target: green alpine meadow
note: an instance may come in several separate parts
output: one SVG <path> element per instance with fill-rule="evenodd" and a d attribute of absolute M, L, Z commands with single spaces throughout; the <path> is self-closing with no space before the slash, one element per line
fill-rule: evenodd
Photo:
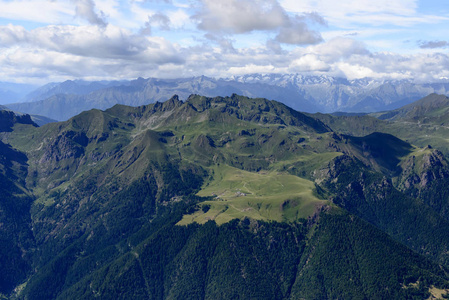
<path fill-rule="evenodd" d="M 447 97 L 434 94 L 396 110 L 370 114 L 305 114 L 276 101 L 235 95 L 224 97 L 208 97 L 193 94 L 182 102 L 176 95 L 165 101 L 137 107 L 117 105 L 103 111 L 96 109 L 85 111 L 63 122 L 52 122 L 38 127 L 35 117 L 6 110 L 0 112 L 0 299 L 403 299 L 446 299 L 449 295 L 449 173 L 446 118 L 449 102 Z"/>

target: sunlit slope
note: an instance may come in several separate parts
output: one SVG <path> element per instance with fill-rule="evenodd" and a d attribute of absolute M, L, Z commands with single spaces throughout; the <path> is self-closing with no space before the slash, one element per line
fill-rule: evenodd
<path fill-rule="evenodd" d="M 202 223 L 213 220 L 220 225 L 233 219 L 242 219 L 246 217 L 259 220 L 287 221 L 292 221 L 310 216 L 321 206 L 329 202 L 318 199 L 313 182 L 299 177 L 273 171 L 250 172 L 222 165 L 213 168 L 213 179 L 205 184 L 197 195 L 212 198 L 212 200 L 203 202 L 199 205 L 200 209 L 193 214 L 185 215 L 178 225 L 185 225 L 193 222 Z"/>
<path fill-rule="evenodd" d="M 431 95 L 410 104 L 394 110 L 364 115 L 353 116 L 349 115 L 335 115 L 315 114 L 311 116 L 319 119 L 335 131 L 354 136 L 365 136 L 375 132 L 389 133 L 401 139 L 419 147 L 425 147 L 429 145 L 441 151 L 447 156 L 449 152 L 449 98 L 444 95 L 431 94 Z"/>

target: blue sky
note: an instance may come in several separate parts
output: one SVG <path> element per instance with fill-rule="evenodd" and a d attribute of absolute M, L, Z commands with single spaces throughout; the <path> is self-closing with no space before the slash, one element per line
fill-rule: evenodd
<path fill-rule="evenodd" d="M 0 81 L 35 83 L 39 84 L 70 79 L 98 80 L 103 79 L 131 79 L 139 77 L 156 77 L 169 78 L 199 76 L 226 77 L 257 72 L 262 73 L 296 73 L 339 76 L 353 78 L 401 79 L 407 78 L 419 81 L 437 81 L 449 78 L 449 4 L 442 0 L 264 0 L 127 0 L 0 0 Z"/>

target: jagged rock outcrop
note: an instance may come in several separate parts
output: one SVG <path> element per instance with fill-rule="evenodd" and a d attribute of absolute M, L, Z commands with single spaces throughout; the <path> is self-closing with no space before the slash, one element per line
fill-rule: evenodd
<path fill-rule="evenodd" d="M 449 221 L 444 215 L 448 208 L 447 204 L 441 205 L 449 202 L 443 200 L 446 194 L 439 196 L 431 187 L 438 186 L 442 192 L 448 188 L 442 188 L 441 184 L 448 184 L 449 182 L 439 179 L 433 180 L 431 185 L 425 189 L 421 189 L 420 199 L 414 197 L 409 193 L 397 189 L 390 178 L 373 170 L 354 157 L 343 155 L 332 160 L 326 169 L 321 171 L 321 186 L 325 187 L 334 195 L 331 199 L 334 203 L 380 228 L 409 247 L 420 253 L 426 253 L 440 261 L 449 261 L 448 248 L 449 250 L 449 241 L 443 241 L 449 229 Z M 429 163 L 434 166 L 446 163 L 440 160 L 441 156 L 437 152 L 424 159 L 422 165 Z M 441 244 L 437 245 L 430 241 L 435 237 L 439 239 Z M 424 192 L 428 193 L 424 198 Z"/>

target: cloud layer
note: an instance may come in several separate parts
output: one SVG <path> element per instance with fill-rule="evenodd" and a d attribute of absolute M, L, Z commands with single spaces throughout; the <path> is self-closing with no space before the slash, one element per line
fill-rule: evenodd
<path fill-rule="evenodd" d="M 41 14 L 32 15 L 29 9 L 35 9 L 40 0 L 0 1 L 0 15 L 5 21 L 0 24 L 0 81 L 36 82 L 40 83 L 78 78 L 91 79 L 105 79 L 145 77 L 186 77 L 203 75 L 221 77 L 257 72 L 266 73 L 289 73 L 324 74 L 354 78 L 408 78 L 424 81 L 434 81 L 449 77 L 449 65 L 448 42 L 438 36 L 438 30 L 433 31 L 434 36 L 421 36 L 412 43 L 405 34 L 402 41 L 397 37 L 403 32 L 399 26 L 407 20 L 420 25 L 431 21 L 419 21 L 425 16 L 417 11 L 417 0 L 403 0 L 389 3 L 390 27 L 372 29 L 363 27 L 360 22 L 371 23 L 384 18 L 387 12 L 383 6 L 366 0 L 355 1 L 351 0 L 343 1 L 339 10 L 333 1 L 247 0 L 226 0 L 222 1 L 198 0 L 192 2 L 130 0 L 129 2 L 112 0 L 64 0 L 44 1 L 47 5 Z M 432 22 L 443 22 L 445 16 L 438 16 Z M 380 39 L 380 35 L 389 35 L 391 39 Z M 400 46 L 408 51 L 396 51 Z M 22 6 L 23 13 L 16 12 Z M 352 19 L 353 24 L 344 18 Z M 336 23 L 345 25 L 339 28 Z"/>

